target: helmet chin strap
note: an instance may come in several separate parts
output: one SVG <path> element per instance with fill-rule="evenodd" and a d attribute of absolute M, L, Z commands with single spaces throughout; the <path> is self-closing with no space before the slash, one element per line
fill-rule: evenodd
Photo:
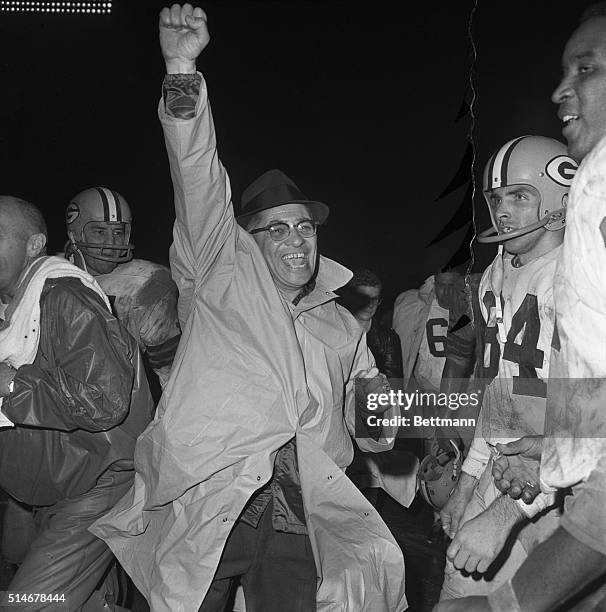
<path fill-rule="evenodd" d="M 88 273 L 90 273 L 83 253 L 82 252 L 78 247 L 74 245 L 74 254 L 78 256 L 81 263 L 81 265 L 82 269 Z"/>
<path fill-rule="evenodd" d="M 69 261 L 86 272 L 90 273 L 87 267 L 85 259 L 81 251 L 71 239 L 67 243 L 65 250 L 66 256 Z M 78 261 L 75 261 L 77 257 Z"/>
<path fill-rule="evenodd" d="M 478 242 L 483 244 L 488 243 L 501 243 L 530 233 L 542 227 L 549 231 L 549 225 L 556 222 L 561 221 L 565 213 L 565 208 L 561 208 L 549 213 L 536 222 L 528 226 L 503 234 L 499 234 L 497 229 L 492 227 L 480 233 L 477 238 Z"/>

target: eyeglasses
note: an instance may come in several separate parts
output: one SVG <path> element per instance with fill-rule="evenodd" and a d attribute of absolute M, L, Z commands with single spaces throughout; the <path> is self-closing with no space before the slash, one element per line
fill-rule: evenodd
<path fill-rule="evenodd" d="M 293 228 L 296 229 L 300 236 L 304 238 L 310 238 L 317 234 L 316 233 L 317 223 L 311 220 L 303 220 L 295 224 L 291 224 L 284 222 L 277 222 L 270 225 L 252 230 L 248 233 L 252 234 L 267 231 L 271 239 L 276 242 L 280 242 L 289 237 Z"/>

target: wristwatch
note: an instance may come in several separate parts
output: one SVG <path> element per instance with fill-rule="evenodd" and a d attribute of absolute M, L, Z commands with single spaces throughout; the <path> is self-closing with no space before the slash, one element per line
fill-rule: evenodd
<path fill-rule="evenodd" d="M 8 389 L 10 395 L 13 392 L 14 388 L 14 380 L 11 380 L 8 384 Z"/>

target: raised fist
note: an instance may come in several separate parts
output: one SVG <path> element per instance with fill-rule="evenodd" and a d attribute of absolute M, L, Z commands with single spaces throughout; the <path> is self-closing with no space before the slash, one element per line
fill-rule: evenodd
<path fill-rule="evenodd" d="M 167 73 L 193 73 L 196 69 L 195 60 L 210 41 L 207 25 L 207 16 L 201 8 L 194 8 L 189 4 L 173 4 L 171 8 L 165 8 L 160 12 L 159 21 L 159 33 L 161 50 L 166 64 Z"/>

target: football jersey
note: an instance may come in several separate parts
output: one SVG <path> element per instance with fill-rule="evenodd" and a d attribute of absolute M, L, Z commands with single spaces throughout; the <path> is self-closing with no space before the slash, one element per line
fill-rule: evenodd
<path fill-rule="evenodd" d="M 546 421 L 546 438 L 542 454 L 541 475 L 543 483 L 549 487 L 567 487 L 587 478 L 606 451 L 606 139 L 603 139 L 583 161 L 576 174 L 571 188 L 567 212 L 565 237 L 555 276 L 554 288 L 557 322 L 557 330 L 553 345 L 551 382 L 549 390 Z"/>
<path fill-rule="evenodd" d="M 483 374 L 488 384 L 484 392 L 479 425 L 482 437 L 491 444 L 508 441 L 527 435 L 543 433 L 545 417 L 547 384 L 554 323 L 553 282 L 557 259 L 562 247 L 558 247 L 518 268 L 512 265 L 513 258 L 507 255 L 503 257 L 503 278 L 500 298 L 496 296 L 492 284 L 493 268 L 498 265 L 499 254 L 486 270 L 480 283 L 479 293 L 481 314 L 486 322 L 483 357 Z M 501 299 L 502 325 L 498 325 L 498 312 L 496 299 Z"/>
<path fill-rule="evenodd" d="M 150 365 L 159 377 L 162 387 L 166 383 L 178 344 L 180 336 L 180 329 L 177 316 L 177 303 L 178 291 L 168 268 L 155 263 L 139 259 L 134 259 L 123 264 L 119 264 L 110 274 L 94 276 L 110 300 L 114 313 L 136 340 L 142 352 L 146 354 Z"/>
<path fill-rule="evenodd" d="M 435 296 L 431 303 L 426 321 L 414 371 L 414 376 L 421 387 L 425 390 L 439 390 L 446 357 L 446 340 L 449 324 L 449 310 L 440 306 Z"/>

